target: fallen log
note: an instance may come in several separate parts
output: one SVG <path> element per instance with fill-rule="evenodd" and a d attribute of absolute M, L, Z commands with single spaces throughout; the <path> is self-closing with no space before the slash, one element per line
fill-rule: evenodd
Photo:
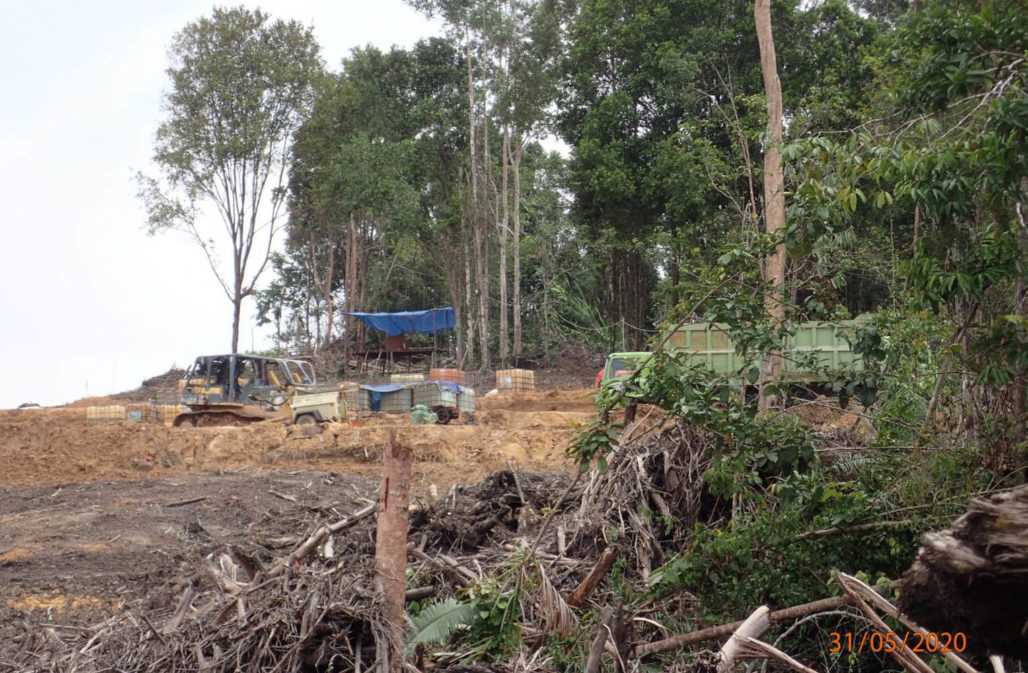
<path fill-rule="evenodd" d="M 855 583 L 855 579 L 847 575 L 840 573 L 838 577 L 840 585 L 852 600 L 854 605 L 868 618 L 878 631 L 887 636 L 887 642 L 896 643 L 893 649 L 886 648 L 887 652 L 892 655 L 894 659 L 910 673 L 933 673 L 933 669 L 911 650 L 902 637 L 898 636 L 865 601 L 862 596 L 866 594 L 864 587 L 871 593 L 875 593 L 868 586 Z"/>
<path fill-rule="evenodd" d="M 900 580 L 900 609 L 917 622 L 933 632 L 964 633 L 969 650 L 981 654 L 994 654 L 1028 660 L 1028 624 L 1025 607 L 1028 603 L 1028 485 L 972 501 L 967 512 L 956 520 L 949 529 L 926 534 L 916 560 Z"/>
<path fill-rule="evenodd" d="M 416 558 L 451 574 L 458 582 L 458 586 L 462 586 L 469 582 L 477 582 L 480 578 L 470 571 L 462 566 L 454 559 L 448 555 L 442 554 L 438 558 L 432 557 L 412 545 L 408 545 L 408 552 Z"/>
<path fill-rule="evenodd" d="M 761 606 L 754 611 L 734 632 L 720 650 L 720 659 L 717 669 L 717 673 L 731 673 L 735 667 L 737 659 L 741 653 L 744 644 L 747 640 L 759 638 L 770 626 L 768 606 Z"/>
<path fill-rule="evenodd" d="M 864 599 L 888 616 L 897 620 L 903 624 L 910 630 L 918 633 L 927 638 L 932 638 L 932 634 L 902 614 L 898 608 L 859 579 L 846 575 L 842 575 L 851 587 L 857 590 Z M 966 673 L 979 673 L 976 669 L 952 650 L 948 650 L 942 654 L 949 661 L 960 670 Z"/>
<path fill-rule="evenodd" d="M 677 649 L 685 646 L 705 641 L 729 637 L 743 624 L 745 619 L 731 623 L 714 626 L 652 642 L 638 644 L 635 649 L 635 654 L 640 657 L 661 652 Z M 845 596 L 822 599 L 768 613 L 768 621 L 773 624 L 788 621 L 820 612 L 851 605 L 850 598 Z"/>
<path fill-rule="evenodd" d="M 752 637 L 747 637 L 742 644 L 739 658 L 756 659 L 756 658 L 769 659 L 773 659 L 786 665 L 799 673 L 818 673 L 813 669 L 808 667 L 795 659 L 786 653 L 771 645 Z"/>
<path fill-rule="evenodd" d="M 585 668 L 585 673 L 599 673 L 602 666 L 602 658 L 609 635 L 609 627 L 614 617 L 615 609 L 609 605 L 604 611 L 597 626 L 595 635 L 591 644 Z"/>
<path fill-rule="evenodd" d="M 200 496 L 174 502 L 166 504 L 165 507 L 169 508 L 173 508 L 180 507 L 201 502 L 206 500 L 209 498 L 206 496 Z"/>
<path fill-rule="evenodd" d="M 433 596 L 437 590 L 435 586 L 431 585 L 423 587 L 419 587 L 405 591 L 405 600 L 409 602 L 419 600 Z"/>

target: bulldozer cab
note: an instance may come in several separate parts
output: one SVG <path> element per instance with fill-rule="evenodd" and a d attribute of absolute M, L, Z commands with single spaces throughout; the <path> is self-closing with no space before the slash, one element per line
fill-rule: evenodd
<path fill-rule="evenodd" d="M 313 369 L 308 362 L 240 354 L 199 356 L 186 374 L 182 402 L 187 405 L 246 404 L 259 403 L 271 406 L 281 406 L 291 388 L 314 385 L 316 381 Z"/>

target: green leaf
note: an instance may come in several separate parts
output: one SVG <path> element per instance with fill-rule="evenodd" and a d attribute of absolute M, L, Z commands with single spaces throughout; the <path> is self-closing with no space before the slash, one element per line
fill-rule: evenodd
<path fill-rule="evenodd" d="M 450 598 L 430 605 L 415 616 L 412 620 L 414 628 L 408 641 L 408 646 L 420 643 L 444 643 L 460 627 L 469 625 L 477 618 L 477 603 L 462 603 L 454 598 Z"/>

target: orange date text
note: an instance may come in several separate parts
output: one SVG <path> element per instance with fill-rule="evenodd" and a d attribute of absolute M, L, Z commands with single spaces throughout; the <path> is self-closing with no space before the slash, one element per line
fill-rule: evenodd
<path fill-rule="evenodd" d="M 856 633 L 846 631 L 840 632 L 834 631 L 829 634 L 829 651 L 835 655 L 843 652 L 860 653 L 880 653 L 891 654 L 905 646 L 917 654 L 933 654 L 962 653 L 967 649 L 968 643 L 967 635 L 963 632 L 931 632 L 927 631 L 907 632 L 901 636 L 894 632 L 866 631 Z"/>

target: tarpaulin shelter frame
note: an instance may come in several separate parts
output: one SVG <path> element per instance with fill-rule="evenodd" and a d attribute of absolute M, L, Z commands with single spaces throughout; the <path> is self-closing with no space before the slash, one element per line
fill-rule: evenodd
<path fill-rule="evenodd" d="M 433 334 L 433 344 L 432 348 L 409 349 L 405 347 L 401 350 L 380 347 L 377 351 L 364 351 L 362 370 L 367 371 L 369 356 L 374 352 L 376 356 L 375 362 L 380 362 L 384 354 L 387 358 L 385 371 L 391 371 L 395 360 L 400 359 L 406 360 L 410 371 L 413 358 L 419 355 L 429 355 L 431 368 L 436 366 L 436 357 L 439 352 L 438 332 L 452 330 L 456 327 L 455 312 L 450 306 L 415 311 L 389 312 L 347 312 L 347 315 L 357 318 L 370 328 L 392 337 L 415 333 Z"/>

